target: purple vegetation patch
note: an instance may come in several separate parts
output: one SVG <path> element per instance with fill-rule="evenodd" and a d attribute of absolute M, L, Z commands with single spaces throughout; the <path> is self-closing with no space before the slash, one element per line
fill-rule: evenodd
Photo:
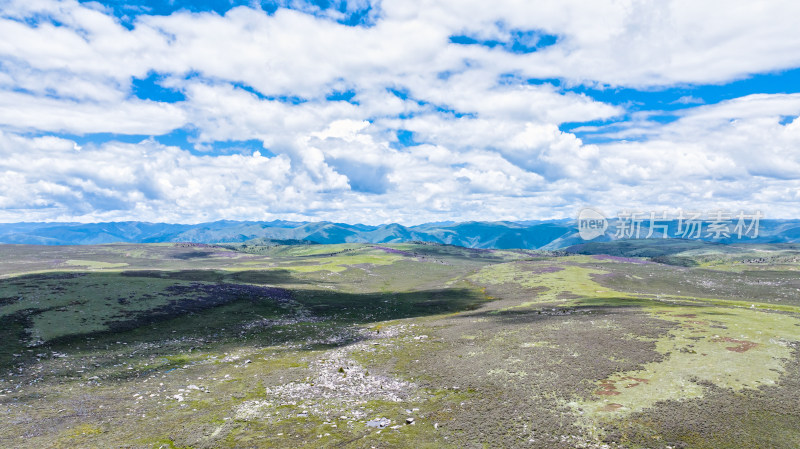
<path fill-rule="evenodd" d="M 221 252 L 215 253 L 215 256 L 219 257 L 230 258 L 238 258 L 240 257 L 240 253 L 235 252 L 231 251 L 224 251 L 226 252 Z"/>
<path fill-rule="evenodd" d="M 215 246 L 213 245 L 204 243 L 186 242 L 178 242 L 174 244 L 175 247 L 188 248 L 211 248 Z"/>
<path fill-rule="evenodd" d="M 629 263 L 644 264 L 653 263 L 648 261 L 636 258 L 623 257 L 607 255 L 593 255 L 592 258 L 599 260 L 608 260 L 618 262 Z"/>
<path fill-rule="evenodd" d="M 408 257 L 416 257 L 416 255 L 410 252 L 387 247 L 377 246 L 373 246 L 373 248 L 382 250 L 383 251 L 387 253 L 394 254 L 402 255 Z"/>
<path fill-rule="evenodd" d="M 229 302 L 238 299 L 248 299 L 253 301 L 261 299 L 271 299 L 281 303 L 289 302 L 292 298 L 291 291 L 282 288 L 257 286 L 242 284 L 215 284 L 193 283 L 189 285 L 175 285 L 167 287 L 166 290 L 173 295 L 198 295 L 196 299 L 202 299 L 206 302 L 216 305 Z"/>
<path fill-rule="evenodd" d="M 289 306 L 293 298 L 292 293 L 288 290 L 275 287 L 265 287 L 242 284 L 220 284 L 193 283 L 186 285 L 172 285 L 165 289 L 166 296 L 173 297 L 167 304 L 147 311 L 126 310 L 116 316 L 121 320 L 108 323 L 109 329 L 113 331 L 124 331 L 161 321 L 231 303 L 238 300 L 263 301 L 271 301 L 281 307 Z M 128 299 L 117 300 L 122 304 L 129 303 Z"/>

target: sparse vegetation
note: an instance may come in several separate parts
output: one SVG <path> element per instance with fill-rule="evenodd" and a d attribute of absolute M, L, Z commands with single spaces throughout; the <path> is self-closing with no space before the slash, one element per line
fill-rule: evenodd
<path fill-rule="evenodd" d="M 688 248 L 685 242 L 660 243 L 659 249 L 619 243 L 600 258 L 602 246 L 582 248 L 586 254 L 480 250 L 414 243 L 383 245 L 252 242 L 246 246 L 181 245 L 108 245 L 88 247 L 0 246 L 0 447 L 139 447 L 143 448 L 292 447 L 628 447 L 632 448 L 725 447 L 797 447 L 800 443 L 800 385 L 800 287 L 795 247 L 788 245 Z M 766 262 L 752 256 L 769 250 Z"/>

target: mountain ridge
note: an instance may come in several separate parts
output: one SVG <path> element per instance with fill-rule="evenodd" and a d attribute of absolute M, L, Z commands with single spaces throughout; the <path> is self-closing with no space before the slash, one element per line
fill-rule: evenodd
<path fill-rule="evenodd" d="M 530 249 L 559 249 L 586 243 L 579 235 L 575 220 L 557 219 L 537 221 L 478 221 L 426 223 L 410 226 L 393 223 L 378 225 L 350 224 L 325 221 L 314 222 L 272 221 L 238 221 L 224 220 L 194 224 L 180 224 L 128 221 L 118 222 L 84 223 L 48 222 L 0 223 L 0 244 L 74 245 L 118 243 L 156 243 L 179 242 L 202 243 L 239 243 L 255 239 L 311 241 L 318 243 L 398 243 L 410 241 L 422 241 L 476 248 L 503 249 L 515 248 Z M 800 243 L 800 220 L 761 220 L 757 238 L 744 237 L 740 240 L 733 234 L 726 238 L 715 239 L 702 236 L 696 240 L 726 243 Z M 618 240 L 613 234 L 619 220 L 611 219 L 607 233 L 591 241 L 598 242 Z M 667 234 L 671 237 L 677 236 L 678 222 L 672 221 L 667 226 Z M 656 232 L 653 237 L 662 237 L 661 233 Z"/>

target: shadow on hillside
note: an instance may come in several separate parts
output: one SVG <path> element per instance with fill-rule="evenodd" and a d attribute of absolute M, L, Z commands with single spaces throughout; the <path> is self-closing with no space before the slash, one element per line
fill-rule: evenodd
<path fill-rule="evenodd" d="M 209 258 L 215 255 L 215 253 L 207 251 L 191 251 L 185 252 L 171 255 L 171 257 L 175 259 L 186 260 Z"/>
<path fill-rule="evenodd" d="M 653 304 L 651 300 L 644 298 L 630 298 L 626 297 L 612 298 L 583 298 L 577 297 L 578 305 L 567 306 L 558 302 L 537 304 L 526 307 L 513 308 L 501 310 L 480 310 L 455 316 L 459 319 L 467 319 L 472 320 L 479 318 L 496 322 L 501 325 L 527 324 L 548 321 L 554 318 L 561 318 L 573 316 L 593 316 L 598 318 L 619 317 L 647 316 L 647 312 L 641 308 Z M 673 307 L 684 311 L 688 308 L 698 309 L 698 313 L 706 312 L 699 309 L 715 308 L 714 304 L 709 304 L 690 302 L 677 302 L 673 303 L 659 302 L 659 307 L 664 308 Z M 725 314 L 725 311 L 714 311 L 718 314 Z"/>
<path fill-rule="evenodd" d="M 3 316 L 0 307 L 0 324 L 4 343 L 0 355 L 0 368 L 35 360 L 34 354 L 61 352 L 69 353 L 102 351 L 125 342 L 128 348 L 147 347 L 143 352 L 153 355 L 175 354 L 188 349 L 205 346 L 226 347 L 288 345 L 303 349 L 320 349 L 350 343 L 364 337 L 354 326 L 367 323 L 476 309 L 485 299 L 479 292 L 466 289 L 441 289 L 405 292 L 342 293 L 325 289 L 308 289 L 293 290 L 254 283 L 290 284 L 297 281 L 285 270 L 241 272 L 228 276 L 219 272 L 199 270 L 171 271 L 131 271 L 120 273 L 81 273 L 78 277 L 59 272 L 50 279 L 45 275 L 13 277 L 15 297 L 38 299 L 17 312 Z M 59 313 L 73 317 L 78 313 L 89 324 L 102 323 L 108 330 L 97 332 L 84 331 L 81 326 L 66 327 L 66 334 L 38 344 L 31 344 L 31 336 L 37 334 L 36 323 L 57 322 Z M 176 280 L 174 284 L 141 284 L 142 277 Z M 97 285 L 112 286 L 101 294 L 75 293 Z M 131 289 L 148 288 L 147 292 L 133 295 Z M 37 319 L 46 312 L 47 320 Z M 76 295 L 74 300 L 64 295 Z M 14 301 L 3 307 L 14 306 Z"/>
<path fill-rule="evenodd" d="M 592 315 L 600 317 L 604 316 L 615 315 L 642 314 L 641 310 L 636 304 L 626 305 L 585 305 L 574 307 L 565 307 L 556 303 L 549 304 L 544 303 L 524 308 L 515 308 L 503 310 L 484 310 L 458 316 L 457 318 L 472 319 L 479 318 L 496 322 L 501 325 L 527 324 L 548 321 L 555 317 L 562 317 Z"/>
<path fill-rule="evenodd" d="M 236 282 L 265 285 L 278 285 L 309 284 L 309 281 L 295 277 L 291 271 L 284 269 L 256 270 L 237 271 L 233 272 L 205 269 L 207 270 L 196 269 L 198 270 L 179 270 L 175 271 L 157 270 L 133 270 L 120 272 L 120 276 L 131 277 L 166 279 L 199 282 Z"/>

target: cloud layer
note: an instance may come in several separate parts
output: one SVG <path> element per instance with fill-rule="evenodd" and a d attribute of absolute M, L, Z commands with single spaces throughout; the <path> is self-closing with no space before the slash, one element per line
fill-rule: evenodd
<path fill-rule="evenodd" d="M 795 2 L 581 1 L 487 2 L 467 1 L 351 3 L 329 11 L 298 3 L 272 11 L 250 6 L 233 7 L 224 13 L 179 11 L 122 18 L 101 4 L 45 0 L 5 1 L 0 19 L 0 221 L 62 220 L 71 221 L 137 220 L 191 222 L 225 219 L 317 219 L 365 223 L 554 218 L 573 215 L 580 206 L 591 205 L 613 212 L 623 209 L 760 209 L 771 217 L 800 217 L 800 94 L 788 87 L 785 93 L 735 92 L 707 105 L 702 86 L 800 68 L 800 35 L 795 30 L 800 8 Z M 677 92 L 668 102 L 641 105 L 623 92 L 669 92 Z M 348 13 L 370 10 L 364 24 L 348 26 Z"/>

